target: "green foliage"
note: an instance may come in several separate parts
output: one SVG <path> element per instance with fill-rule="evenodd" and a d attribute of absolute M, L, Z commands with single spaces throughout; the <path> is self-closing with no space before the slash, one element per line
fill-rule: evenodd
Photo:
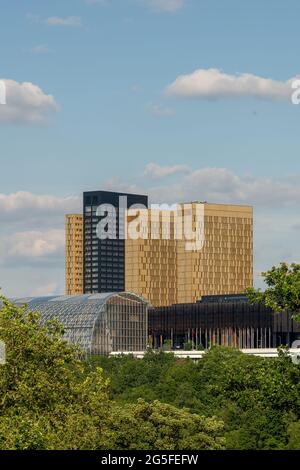
<path fill-rule="evenodd" d="M 263 292 L 260 290 L 250 289 L 246 290 L 251 303 L 262 302 L 276 312 L 281 312 L 287 310 L 291 311 L 295 320 L 300 321 L 300 265 L 295 263 L 290 265 L 282 262 L 278 267 L 274 267 L 270 270 L 262 274 L 268 288 Z"/>
<path fill-rule="evenodd" d="M 189 340 L 190 341 L 186 341 L 183 346 L 183 349 L 186 351 L 190 351 L 194 350 L 194 346 L 193 341 Z"/>
<path fill-rule="evenodd" d="M 215 416 L 225 424 L 226 449 L 284 449 L 289 445 L 293 445 L 289 433 L 289 427 L 300 418 L 300 367 L 294 365 L 285 350 L 281 350 L 278 359 L 266 359 L 245 355 L 235 348 L 213 347 L 198 364 L 188 360 L 176 360 L 173 355 L 160 353 L 148 353 L 144 360 L 136 360 L 131 357 L 122 358 L 104 359 L 108 367 L 103 366 L 105 375 L 111 376 L 111 396 L 121 404 L 134 403 L 139 396 L 150 404 L 158 400 L 181 409 L 188 409 L 191 413 L 208 417 Z M 115 369 L 111 373 L 111 361 Z"/>
<path fill-rule="evenodd" d="M 219 450 L 224 448 L 225 439 L 221 437 L 223 429 L 223 423 L 215 418 L 207 418 L 191 413 L 185 409 L 178 409 L 171 405 L 163 404 L 158 401 L 149 404 L 140 398 L 137 403 L 123 406 L 116 409 L 114 414 L 111 415 L 110 428 L 114 439 L 113 449 L 148 450 L 154 449 L 163 450 Z M 125 427 L 122 423 L 126 423 Z"/>
<path fill-rule="evenodd" d="M 163 351 L 171 351 L 172 349 L 172 344 L 171 340 L 165 340 L 163 344 Z"/>
<path fill-rule="evenodd" d="M 79 359 L 80 351 L 62 339 L 63 328 L 55 322 L 51 322 L 41 327 L 39 315 L 24 308 L 19 308 L 4 299 L 4 307 L 0 312 L 0 339 L 6 343 L 7 363 L 0 367 L 0 450 L 47 449 L 156 449 L 220 449 L 225 441 L 221 437 L 223 425 L 220 419 L 194 416 L 187 410 L 183 410 L 155 401 L 151 404 L 135 399 L 147 394 L 146 382 L 156 381 L 162 369 L 166 370 L 175 360 L 172 354 L 163 354 L 157 355 L 149 352 L 144 361 L 136 361 L 131 357 L 115 359 L 102 358 L 93 358 L 88 364 Z M 111 395 L 126 389 L 133 385 L 135 389 L 135 398 L 130 405 L 111 400 Z M 114 393 L 109 388 L 109 380 L 104 377 L 101 362 L 105 368 L 107 376 L 115 376 L 121 366 L 122 371 L 121 380 L 115 384 Z M 152 401 L 151 389 L 147 397 Z M 139 379 L 142 374 L 144 382 Z"/>
<path fill-rule="evenodd" d="M 280 349 L 278 359 L 265 359 L 245 355 L 235 348 L 212 347 L 201 361 L 177 360 L 172 353 L 148 351 L 141 361 L 130 356 L 116 357 L 94 357 L 87 361 L 80 361 L 80 351 L 62 339 L 63 328 L 54 321 L 41 327 L 38 314 L 16 307 L 4 299 L 4 307 L 0 312 L 0 339 L 6 343 L 7 363 L 0 367 L 0 449 L 113 449 L 122 450 L 137 449 L 172 450 L 227 449 L 300 449 L 300 367 L 293 364 L 286 349 Z"/>
<path fill-rule="evenodd" d="M 0 389 L 1 393 L 0 414 L 0 449 L 80 449 L 101 447 L 102 425 L 109 411 L 109 402 L 107 394 L 107 382 L 103 377 L 101 369 L 95 368 L 86 375 L 84 364 L 77 358 L 78 350 L 62 340 L 63 329 L 54 321 L 41 328 L 38 313 L 26 312 L 25 308 L 18 308 L 4 299 L 4 306 L 0 314 L 0 339 L 6 343 L 6 365 L 0 367 Z M 88 428 L 91 435 L 85 434 Z"/>

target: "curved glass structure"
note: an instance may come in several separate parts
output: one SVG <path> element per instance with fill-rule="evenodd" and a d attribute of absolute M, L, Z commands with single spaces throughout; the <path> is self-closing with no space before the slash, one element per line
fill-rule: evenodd
<path fill-rule="evenodd" d="M 101 354 L 107 355 L 113 352 L 119 352 L 142 351 L 146 349 L 148 333 L 148 303 L 143 299 L 135 294 L 122 292 L 123 293 L 106 293 L 89 295 L 27 298 L 12 299 L 17 306 L 27 304 L 28 310 L 40 312 L 42 324 L 55 318 L 65 327 L 65 338 L 78 346 L 88 354 L 94 355 Z"/>

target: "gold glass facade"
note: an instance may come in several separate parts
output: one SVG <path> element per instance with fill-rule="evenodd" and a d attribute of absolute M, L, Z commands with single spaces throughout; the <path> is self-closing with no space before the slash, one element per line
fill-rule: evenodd
<path fill-rule="evenodd" d="M 66 241 L 65 279 L 66 283 L 66 295 L 74 295 L 83 294 L 83 216 L 79 214 L 66 215 L 65 223 Z"/>
<path fill-rule="evenodd" d="M 152 210 L 150 209 L 146 211 L 140 211 L 141 215 L 145 215 L 148 219 L 147 230 L 147 234 L 144 233 L 145 238 L 140 238 L 136 240 L 128 238 L 125 243 L 125 291 L 134 293 L 138 292 L 153 305 L 157 306 L 166 305 L 170 305 L 176 302 L 177 298 L 177 242 L 174 238 L 174 216 L 171 212 Z M 170 239 L 163 239 L 169 236 L 165 228 L 168 224 L 170 220 Z M 150 217 L 147 216 L 152 213 L 152 223 Z"/>
<path fill-rule="evenodd" d="M 125 249 L 125 281 L 126 291 L 131 291 L 146 298 L 153 306 L 164 306 L 176 303 L 194 303 L 204 295 L 228 294 L 243 293 L 247 287 L 253 286 L 253 207 L 246 206 L 205 204 L 203 206 L 204 226 L 204 246 L 198 251 L 188 251 L 186 247 L 186 239 L 174 240 L 174 229 L 182 226 L 181 220 L 172 215 L 171 220 L 170 239 L 163 239 L 164 226 L 162 221 L 170 216 L 170 212 L 162 211 L 159 223 L 160 238 L 156 241 L 151 235 L 151 217 L 149 217 L 147 238 L 135 240 L 130 239 L 126 240 Z M 192 219 L 192 229 L 196 230 L 196 214 L 198 203 L 193 203 L 190 207 Z"/>

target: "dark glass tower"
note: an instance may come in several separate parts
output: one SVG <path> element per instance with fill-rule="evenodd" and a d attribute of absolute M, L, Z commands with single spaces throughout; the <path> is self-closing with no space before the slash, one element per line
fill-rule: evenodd
<path fill-rule="evenodd" d="M 93 191 L 91 192 L 84 192 L 83 197 L 84 231 L 84 293 L 120 292 L 125 290 L 125 241 L 123 237 L 124 230 L 123 221 L 124 210 L 136 204 L 138 204 L 148 207 L 148 196 L 104 191 Z M 110 216 L 110 210 L 104 212 L 104 215 L 99 215 L 99 206 L 104 204 L 113 206 L 116 217 L 115 231 L 116 235 L 115 239 L 99 239 L 97 233 L 97 227 L 100 221 Z M 126 197 L 126 200 L 122 199 L 123 208 L 120 208 L 120 197 Z"/>

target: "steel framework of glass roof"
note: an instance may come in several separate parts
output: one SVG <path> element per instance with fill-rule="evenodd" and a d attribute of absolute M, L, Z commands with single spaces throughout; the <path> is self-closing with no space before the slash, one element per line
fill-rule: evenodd
<path fill-rule="evenodd" d="M 18 305 L 27 305 L 28 310 L 40 312 L 42 324 L 50 320 L 57 319 L 64 327 L 65 333 L 63 337 L 77 345 L 88 354 L 107 354 L 114 352 L 142 351 L 146 349 L 148 334 L 148 303 L 143 298 L 131 293 L 121 292 L 123 293 L 107 293 L 87 295 L 69 296 L 34 297 L 13 299 L 14 303 Z"/>

